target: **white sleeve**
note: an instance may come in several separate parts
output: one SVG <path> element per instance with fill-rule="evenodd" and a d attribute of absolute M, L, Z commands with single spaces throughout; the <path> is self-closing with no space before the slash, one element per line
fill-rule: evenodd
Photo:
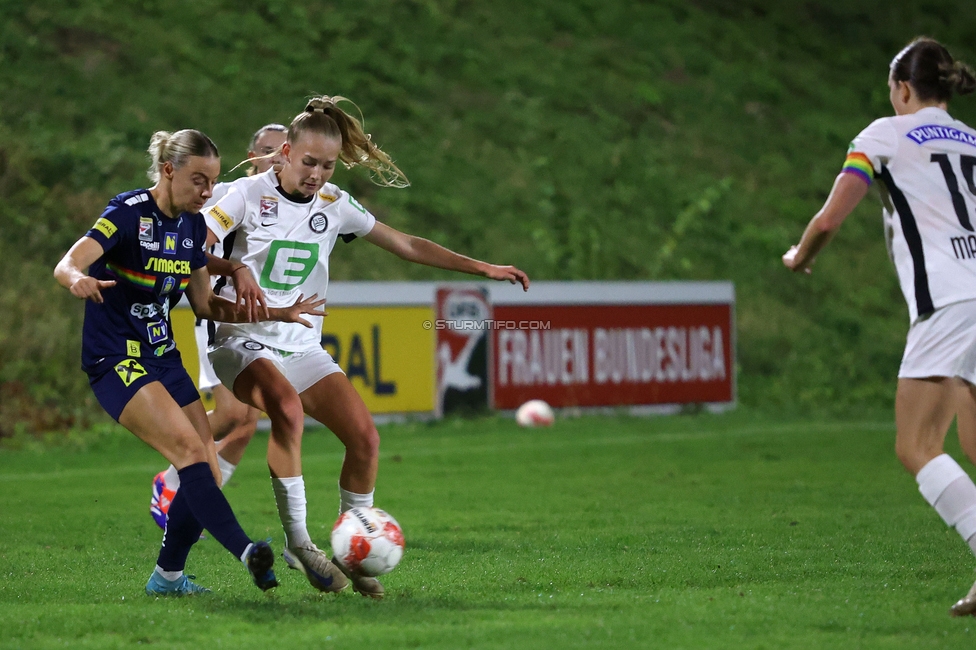
<path fill-rule="evenodd" d="M 202 211 L 208 228 L 219 237 L 221 242 L 232 231 L 238 228 L 243 221 L 246 213 L 246 201 L 242 192 L 231 184 L 231 186 L 219 201 Z"/>
<path fill-rule="evenodd" d="M 376 218 L 347 192 L 341 191 L 338 199 L 340 220 L 339 233 L 343 240 L 348 242 L 355 238 L 367 235 L 374 228 Z"/>
<path fill-rule="evenodd" d="M 898 134 L 891 118 L 881 118 L 873 122 L 854 138 L 848 150 L 848 159 L 854 154 L 861 154 L 868 160 L 876 175 L 880 174 L 882 167 L 888 164 L 895 155 L 898 148 Z"/>

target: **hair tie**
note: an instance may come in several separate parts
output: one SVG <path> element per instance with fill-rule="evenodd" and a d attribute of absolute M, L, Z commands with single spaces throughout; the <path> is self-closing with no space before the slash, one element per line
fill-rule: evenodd
<path fill-rule="evenodd" d="M 306 106 L 305 112 L 315 113 L 317 112 L 323 114 L 326 112 L 324 107 L 318 106 L 313 106 L 311 103 Z"/>

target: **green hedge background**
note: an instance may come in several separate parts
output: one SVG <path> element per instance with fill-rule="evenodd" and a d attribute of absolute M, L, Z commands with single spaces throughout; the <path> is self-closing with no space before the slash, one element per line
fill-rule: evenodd
<path fill-rule="evenodd" d="M 849 220 L 809 278 L 790 275 L 779 259 L 826 197 L 852 137 L 872 120 L 891 113 L 885 82 L 889 60 L 910 38 L 923 33 L 944 41 L 959 59 L 975 62 L 976 27 L 968 3 L 946 1 L 869 3 L 747 1 L 499 0 L 422 0 L 296 3 L 274 0 L 240 3 L 213 0 L 40 2 L 0 1 L 0 434 L 65 428 L 103 418 L 78 367 L 82 305 L 52 280 L 52 267 L 117 192 L 147 185 L 145 147 L 153 130 L 192 127 L 206 131 L 221 147 L 225 171 L 242 158 L 252 130 L 269 121 L 288 122 L 312 93 L 344 95 L 360 105 L 374 139 L 392 153 L 414 185 L 404 190 L 376 188 L 360 172 L 338 172 L 335 179 L 389 224 L 483 259 L 519 265 L 534 279 L 732 279 L 737 289 L 740 400 L 749 408 L 813 413 L 889 407 L 908 316 L 883 244 L 879 202 L 872 196 Z M 355 245 L 339 249 L 331 262 L 335 279 L 433 279 L 453 276 L 397 260 L 372 246 Z M 957 117 L 976 124 L 976 100 L 961 97 L 950 108 Z"/>

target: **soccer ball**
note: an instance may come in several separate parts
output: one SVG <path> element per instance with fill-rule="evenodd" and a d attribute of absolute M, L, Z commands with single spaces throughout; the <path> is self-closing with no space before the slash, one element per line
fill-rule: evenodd
<path fill-rule="evenodd" d="M 551 407 L 544 401 L 536 399 L 528 401 L 521 405 L 516 412 L 516 422 L 523 427 L 529 427 L 548 426 L 554 423 L 554 413 Z"/>
<path fill-rule="evenodd" d="M 402 558 L 405 544 L 401 527 L 393 517 L 381 509 L 370 507 L 354 507 L 340 515 L 333 528 L 331 535 L 331 545 L 336 560 L 352 573 L 374 577 L 388 573 L 393 570 Z"/>

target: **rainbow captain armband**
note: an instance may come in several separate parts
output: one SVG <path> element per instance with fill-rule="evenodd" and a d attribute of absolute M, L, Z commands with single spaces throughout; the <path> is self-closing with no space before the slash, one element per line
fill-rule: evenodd
<path fill-rule="evenodd" d="M 859 152 L 850 152 L 847 156 L 843 167 L 840 173 L 848 173 L 856 175 L 863 180 L 869 185 L 872 183 L 874 176 L 874 168 L 867 156 Z"/>

